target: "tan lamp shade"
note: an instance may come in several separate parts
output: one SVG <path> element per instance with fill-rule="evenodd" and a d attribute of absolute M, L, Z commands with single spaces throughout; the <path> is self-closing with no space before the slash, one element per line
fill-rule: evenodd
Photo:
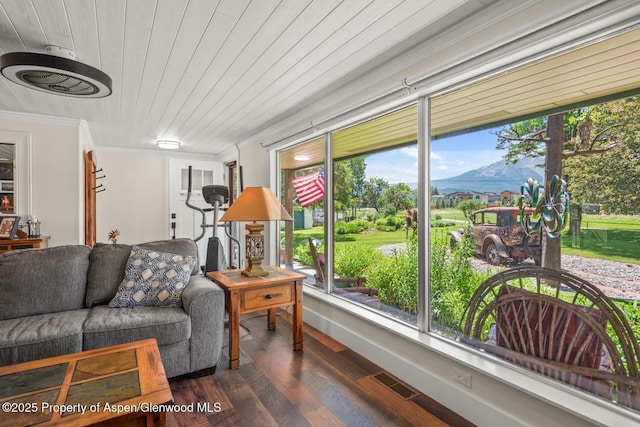
<path fill-rule="evenodd" d="M 278 200 L 270 189 L 261 187 L 248 187 L 239 196 L 219 220 L 220 221 L 253 221 L 245 226 L 248 232 L 246 236 L 246 250 L 247 268 L 241 272 L 243 275 L 251 277 L 267 276 L 270 273 L 262 268 L 262 262 L 264 258 L 264 236 L 262 232 L 265 226 L 254 221 L 272 221 L 277 220 L 292 221 L 291 217 Z"/>
<path fill-rule="evenodd" d="M 271 221 L 276 220 L 293 221 L 291 217 L 286 211 L 270 189 L 262 187 L 247 187 L 239 196 L 222 216 L 218 221 Z"/>

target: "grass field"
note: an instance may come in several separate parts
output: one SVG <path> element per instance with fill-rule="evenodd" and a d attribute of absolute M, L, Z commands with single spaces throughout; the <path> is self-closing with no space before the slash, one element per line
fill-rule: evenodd
<path fill-rule="evenodd" d="M 606 215 L 597 215 L 583 214 L 580 240 L 565 233 L 562 237 L 562 253 L 566 254 L 598 258 L 640 264 L 640 216 Z M 359 234 L 336 235 L 336 244 L 351 242 L 361 243 L 376 247 L 391 244 L 405 242 L 406 238 L 405 230 L 393 232 L 370 232 Z M 432 236 L 446 235 L 447 231 L 458 229 L 466 220 L 461 210 L 454 209 L 432 210 L 432 220 L 439 218 L 456 221 L 455 225 L 449 227 L 431 228 Z M 294 231 L 294 247 L 307 243 L 307 237 L 314 237 L 323 241 L 323 227 L 316 227 L 309 229 Z"/>
<path fill-rule="evenodd" d="M 366 244 L 375 247 L 391 244 L 405 242 L 407 233 L 403 230 L 394 232 L 370 232 L 358 234 L 353 234 L 337 235 L 335 240 L 336 244 L 351 242 Z M 302 244 L 307 244 L 308 237 L 313 237 L 322 241 L 324 240 L 324 228 L 321 226 L 308 229 L 294 231 L 294 248 Z"/>
<path fill-rule="evenodd" d="M 562 254 L 576 255 L 640 264 L 640 230 L 600 229 L 582 229 L 580 238 L 576 239 L 573 235 L 562 235 Z"/>
<path fill-rule="evenodd" d="M 582 214 L 582 224 L 581 226 L 583 230 L 588 229 L 612 229 L 633 230 L 640 231 L 640 216 L 622 215 L 600 215 Z"/>

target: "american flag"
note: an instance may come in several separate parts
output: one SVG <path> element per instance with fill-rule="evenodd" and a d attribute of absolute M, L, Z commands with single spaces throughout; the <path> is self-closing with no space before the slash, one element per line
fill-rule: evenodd
<path fill-rule="evenodd" d="M 293 184 L 298 200 L 302 207 L 306 207 L 320 200 L 324 197 L 324 172 L 322 168 L 319 171 L 305 176 L 294 178 Z"/>

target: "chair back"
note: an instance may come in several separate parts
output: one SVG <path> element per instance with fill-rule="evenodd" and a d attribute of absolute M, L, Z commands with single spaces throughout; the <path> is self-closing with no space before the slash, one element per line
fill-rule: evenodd
<path fill-rule="evenodd" d="M 314 276 L 316 280 L 316 283 L 325 283 L 325 273 L 324 275 L 325 261 L 324 254 L 318 252 L 314 238 L 310 237 L 308 239 L 311 254 L 313 261 L 315 272 Z"/>
<path fill-rule="evenodd" d="M 554 378 L 601 395 L 606 395 L 636 409 L 640 408 L 640 363 L 640 347 L 631 327 L 621 309 L 597 287 L 589 282 L 567 272 L 532 266 L 526 266 L 506 270 L 489 278 L 478 288 L 472 297 L 462 322 L 463 341 L 515 363 Z"/>

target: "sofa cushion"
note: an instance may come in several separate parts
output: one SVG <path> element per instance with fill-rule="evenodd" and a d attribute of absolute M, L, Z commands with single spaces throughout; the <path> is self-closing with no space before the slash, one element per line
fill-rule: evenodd
<path fill-rule="evenodd" d="M 80 245 L 68 245 L 35 250 L 31 249 L 11 251 L 0 255 L 0 320 L 16 318 L 40 314 L 60 312 L 84 308 L 85 292 L 89 262 L 90 247 Z"/>
<path fill-rule="evenodd" d="M 84 350 L 91 349 L 156 337 L 159 346 L 177 343 L 189 339 L 191 335 L 191 321 L 187 313 L 181 308 L 167 308 L 159 309 L 155 307 L 113 308 L 105 306 L 97 306 L 92 308 L 90 313 L 84 325 Z"/>
<path fill-rule="evenodd" d="M 111 244 L 97 243 L 91 251 L 90 258 L 91 262 L 89 268 L 86 298 L 85 303 L 88 308 L 97 305 L 108 304 L 115 295 L 123 280 L 127 263 L 133 246 L 124 244 Z M 145 243 L 136 246 L 186 256 L 197 257 L 191 275 L 199 273 L 199 268 L 197 260 L 198 252 L 195 242 L 190 239 L 172 239 Z"/>
<path fill-rule="evenodd" d="M 81 351 L 83 338 L 82 327 L 89 313 L 89 309 L 83 309 L 57 313 L 51 313 L 17 318 L 0 321 L 0 365 L 16 364 L 17 363 Z"/>
<path fill-rule="evenodd" d="M 90 307 L 101 304 L 107 304 L 114 296 L 124 276 L 126 265 L 132 246 L 123 244 L 112 244 L 96 243 L 92 249 L 90 255 L 90 263 L 88 273 L 86 298 L 85 299 L 85 306 Z"/>
<path fill-rule="evenodd" d="M 161 307 L 182 307 L 181 295 L 184 288 L 188 285 L 191 272 L 196 261 L 195 257 L 166 253 L 151 249 L 146 249 L 135 245 L 131 251 L 125 270 L 125 275 L 114 298 L 110 301 L 109 306 L 114 307 L 152 306 Z"/>

